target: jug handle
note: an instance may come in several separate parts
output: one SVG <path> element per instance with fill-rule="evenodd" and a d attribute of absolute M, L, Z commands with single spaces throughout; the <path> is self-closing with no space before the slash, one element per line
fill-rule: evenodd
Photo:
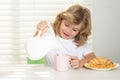
<path fill-rule="evenodd" d="M 50 22 L 48 22 L 48 25 L 52 33 L 52 35 L 53 33 L 55 37 L 55 34 Z"/>

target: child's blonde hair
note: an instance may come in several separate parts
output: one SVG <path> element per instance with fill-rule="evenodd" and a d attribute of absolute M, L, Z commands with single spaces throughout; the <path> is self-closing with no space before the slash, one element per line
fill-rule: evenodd
<path fill-rule="evenodd" d="M 68 9 L 62 12 L 61 12 L 57 15 L 55 20 L 53 24 L 53 28 L 54 30 L 56 35 L 60 35 L 59 30 L 61 23 L 62 20 L 65 20 L 72 24 L 79 25 L 77 24 L 82 24 L 82 27 L 79 32 L 75 37 L 74 43 L 75 41 L 76 45 L 77 47 L 78 45 L 78 47 L 86 43 L 87 40 L 89 35 L 91 34 L 91 17 L 89 9 L 79 5 L 80 4 L 76 4 L 71 6 L 68 8 Z"/>

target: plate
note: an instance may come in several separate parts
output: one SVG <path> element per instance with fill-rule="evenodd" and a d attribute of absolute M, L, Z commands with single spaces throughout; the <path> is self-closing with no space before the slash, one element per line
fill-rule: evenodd
<path fill-rule="evenodd" d="M 119 67 L 119 64 L 117 63 L 113 63 L 116 65 L 114 67 L 110 68 L 93 68 L 86 65 L 88 64 L 87 62 L 84 66 L 89 69 L 98 70 L 110 70 L 115 69 Z"/>

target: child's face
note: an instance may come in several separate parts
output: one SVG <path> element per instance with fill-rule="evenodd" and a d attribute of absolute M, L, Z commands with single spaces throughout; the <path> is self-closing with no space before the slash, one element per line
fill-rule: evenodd
<path fill-rule="evenodd" d="M 80 24 L 78 25 L 69 24 L 66 20 L 62 20 L 59 31 L 60 32 L 60 36 L 65 39 L 69 39 L 73 38 L 79 33 L 81 26 Z"/>

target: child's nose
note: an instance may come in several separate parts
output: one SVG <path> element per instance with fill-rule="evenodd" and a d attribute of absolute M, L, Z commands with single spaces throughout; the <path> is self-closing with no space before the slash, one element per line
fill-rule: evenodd
<path fill-rule="evenodd" d="M 66 31 L 68 32 L 66 33 L 71 33 L 72 29 L 70 28 L 69 27 Z"/>

